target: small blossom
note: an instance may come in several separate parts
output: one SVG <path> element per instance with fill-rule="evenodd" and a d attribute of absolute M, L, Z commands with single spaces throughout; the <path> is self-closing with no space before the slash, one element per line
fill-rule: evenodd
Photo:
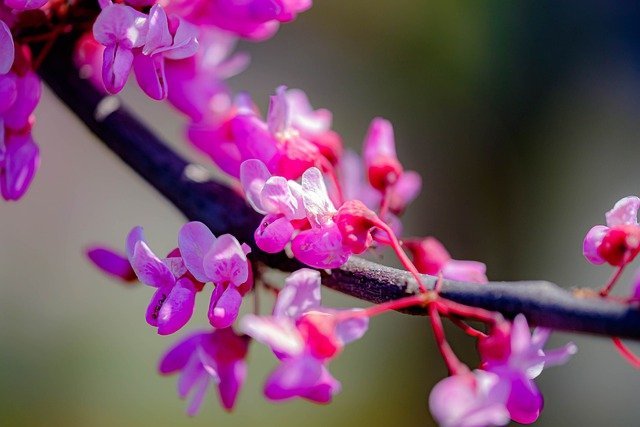
<path fill-rule="evenodd" d="M 640 229 L 637 218 L 638 209 L 640 209 L 640 198 L 633 196 L 628 196 L 618 201 L 610 211 L 606 213 L 606 226 L 602 225 L 594 226 L 587 234 L 583 243 L 583 253 L 586 259 L 593 264 L 602 264 L 606 262 L 613 266 L 622 266 L 632 261 L 640 251 Z"/>
<path fill-rule="evenodd" d="M 272 317 L 265 317 L 246 315 L 241 322 L 241 329 L 258 341 L 269 346 L 281 361 L 280 365 L 270 376 L 265 385 L 265 394 L 268 399 L 279 400 L 300 397 L 319 403 L 328 403 L 340 389 L 340 383 L 332 377 L 325 366 L 341 352 L 345 344 L 360 338 L 366 332 L 368 325 L 368 318 L 356 315 L 354 310 L 336 311 L 322 307 L 320 303 L 320 274 L 315 270 L 301 269 L 289 276 L 283 289 L 278 296 Z M 353 316 L 344 316 L 345 313 L 353 313 Z"/>
<path fill-rule="evenodd" d="M 509 393 L 509 386 L 500 380 L 498 375 L 481 370 L 451 376 L 442 380 L 432 389 L 429 399 L 429 405 L 431 413 L 441 427 L 476 427 L 506 425 L 509 421 L 509 413 L 506 407 L 506 403 Z"/>
<path fill-rule="evenodd" d="M 92 246 L 86 250 L 86 255 L 96 267 L 109 276 L 114 277 L 126 283 L 132 282 L 137 280 L 136 274 L 126 256 L 119 253 L 111 249 L 101 246 Z"/>
<path fill-rule="evenodd" d="M 420 273 L 434 275 L 442 274 L 444 278 L 454 280 L 475 283 L 487 283 L 486 268 L 485 264 L 477 261 L 461 261 L 452 259 L 449 253 L 442 244 L 436 239 L 432 237 L 428 237 L 420 240 L 405 240 L 404 245 L 412 254 L 414 264 Z"/>
<path fill-rule="evenodd" d="M 139 280 L 144 284 L 158 288 L 151 300 L 147 310 L 146 319 L 151 326 L 157 327 L 159 334 L 163 335 L 172 334 L 184 326 L 192 316 L 194 309 L 196 293 L 202 289 L 203 284 L 199 282 L 190 275 L 178 251 L 172 251 L 167 258 L 159 259 L 151 250 L 145 241 L 141 227 L 134 227 L 127 237 L 126 250 L 129 261 Z"/>
<path fill-rule="evenodd" d="M 216 238 L 206 226 L 199 222 L 191 222 L 184 225 L 179 232 L 179 249 L 187 269 L 191 272 L 196 279 L 201 282 L 212 282 L 215 287 L 212 293 L 208 315 L 211 325 L 217 328 L 225 328 L 230 326 L 237 318 L 243 296 L 251 289 L 253 280 L 250 265 L 246 256 L 250 251 L 249 247 L 241 244 L 231 235 L 225 234 Z"/>
<path fill-rule="evenodd" d="M 179 371 L 178 393 L 180 397 L 184 399 L 191 394 L 190 402 L 187 411 L 188 415 L 193 416 L 198 412 L 208 388 L 211 383 L 216 383 L 221 404 L 228 412 L 233 409 L 237 396 L 245 381 L 247 372 L 247 368 L 245 359 L 248 351 L 248 337 L 237 335 L 230 327 L 207 332 L 193 334 L 175 345 L 162 357 L 158 368 L 161 374 L 172 374 Z"/>
<path fill-rule="evenodd" d="M 534 422 L 538 418 L 543 405 L 543 397 L 533 380 L 540 374 L 545 367 L 563 364 L 577 351 L 577 347 L 572 343 L 567 344 L 563 347 L 552 350 L 542 350 L 551 333 L 548 329 L 538 328 L 531 334 L 525 317 L 521 314 L 514 319 L 512 325 L 504 324 L 499 324 L 487 338 L 480 339 L 479 348 L 483 369 L 498 375 L 501 381 L 509 384 L 509 396 L 506 403 L 511 419 L 517 422 L 526 424 Z"/>
<path fill-rule="evenodd" d="M 123 89 L 133 65 L 134 55 L 134 49 L 142 47 L 146 40 L 146 33 L 148 29 L 147 16 L 129 6 L 120 4 L 109 4 L 100 13 L 94 23 L 93 32 L 95 39 L 104 46 L 102 77 L 105 87 L 110 93 L 117 93 Z"/>
<path fill-rule="evenodd" d="M 413 171 L 405 171 L 397 158 L 393 128 L 390 122 L 381 118 L 377 118 L 372 121 L 367 135 L 364 142 L 363 155 L 367 171 L 368 180 L 371 186 L 389 198 L 389 209 L 395 214 L 401 213 L 412 200 L 419 194 L 422 184 L 420 175 Z"/>
<path fill-rule="evenodd" d="M 168 88 L 165 72 L 165 59 L 176 60 L 184 59 L 193 56 L 198 49 L 197 34 L 197 28 L 191 24 L 175 16 L 168 17 L 162 6 L 155 4 L 149 12 L 147 34 L 141 54 L 134 55 L 133 65 L 137 81 L 139 85 L 147 95 L 156 100 L 161 100 L 167 97 Z"/>

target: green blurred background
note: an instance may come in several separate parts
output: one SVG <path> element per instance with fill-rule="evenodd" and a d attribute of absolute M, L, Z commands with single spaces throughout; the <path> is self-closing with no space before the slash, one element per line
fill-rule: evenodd
<path fill-rule="evenodd" d="M 405 217 L 406 234 L 434 234 L 443 240 L 455 257 L 485 260 L 492 280 L 545 278 L 565 286 L 597 286 L 605 281 L 609 270 L 588 265 L 581 257 L 581 241 L 587 228 L 603 220 L 603 214 L 619 197 L 640 192 L 640 9 L 637 2 L 396 0 L 387 2 L 323 0 L 267 43 L 242 45 L 254 58 L 249 70 L 231 81 L 235 90 L 249 89 L 263 108 L 271 91 L 280 84 L 306 89 L 314 106 L 332 109 L 336 128 L 351 148 L 359 148 L 370 119 L 380 114 L 394 122 L 400 160 L 424 175 L 425 191 Z M 198 417 L 189 420 L 183 413 L 185 405 L 175 394 L 175 378 L 162 378 L 154 372 L 158 357 L 177 337 L 159 337 L 143 320 L 151 291 L 147 288 L 126 289 L 98 274 L 83 258 L 80 250 L 90 242 L 105 242 L 119 248 L 132 225 L 143 224 L 158 253 L 172 248 L 183 217 L 99 144 L 47 91 L 38 110 L 35 134 L 42 147 L 43 165 L 30 193 L 20 204 L 0 204 L 0 425 L 5 426 L 302 426 L 409 426 L 434 424 L 426 408 L 429 389 L 446 374 L 424 320 L 393 313 L 374 320 L 370 332 L 332 364 L 332 372 L 343 382 L 343 391 L 329 407 L 300 402 L 269 404 L 260 396 L 261 383 L 276 361 L 266 349 L 253 345 L 250 357 L 250 376 L 233 415 L 224 414 L 211 393 Z M 574 340 L 581 350 L 567 366 L 546 371 L 538 381 L 548 403 L 538 423 L 549 426 L 637 426 L 639 373 L 620 359 L 606 339 L 556 334 L 553 344 Z M 164 105 L 149 102 L 132 86 L 123 97 L 132 108 L 194 160 L 202 160 L 182 142 L 182 120 Z M 470 362 L 474 362 L 472 343 L 451 329 L 454 347 Z M 358 303 L 325 289 L 324 297 L 337 306 Z M 195 319 L 205 325 L 205 296 Z"/>

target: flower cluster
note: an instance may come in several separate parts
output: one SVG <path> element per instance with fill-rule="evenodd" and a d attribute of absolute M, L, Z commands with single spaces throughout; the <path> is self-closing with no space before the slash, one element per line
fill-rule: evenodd
<path fill-rule="evenodd" d="M 45 2 L 19 1 L 7 1 L 0 5 L 0 193 L 3 199 L 10 201 L 18 200 L 26 193 L 39 166 L 39 149 L 32 137 L 31 132 L 34 121 L 33 113 L 41 96 L 41 82 L 34 72 L 29 47 L 14 40 L 11 30 L 14 14 L 18 11 L 38 7 Z"/>

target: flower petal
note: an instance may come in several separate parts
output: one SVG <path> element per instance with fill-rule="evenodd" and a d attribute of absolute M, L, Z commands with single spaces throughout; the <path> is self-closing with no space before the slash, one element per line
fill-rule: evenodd
<path fill-rule="evenodd" d="M 166 98 L 168 93 L 167 84 L 167 80 L 165 74 L 165 60 L 163 56 L 159 54 L 149 56 L 140 54 L 136 54 L 133 60 L 133 66 L 136 79 L 141 89 L 151 98 L 157 100 L 162 100 Z"/>
<path fill-rule="evenodd" d="M 0 19 L 0 74 L 5 74 L 9 72 L 14 61 L 15 49 L 12 35 L 10 30 L 6 24 Z"/>
<path fill-rule="evenodd" d="M 105 273 L 126 282 L 131 282 L 137 280 L 136 275 L 127 258 L 114 250 L 99 246 L 87 248 L 86 254 L 95 266 Z"/>
<path fill-rule="evenodd" d="M 304 347 L 303 340 L 295 326 L 294 322 L 287 318 L 271 317 L 263 317 L 250 314 L 246 314 L 240 321 L 240 330 L 262 344 L 268 345 L 273 351 L 291 356 L 297 355 L 301 353 Z"/>
<path fill-rule="evenodd" d="M 326 225 L 337 211 L 334 206 L 329 197 L 323 177 L 319 169 L 313 167 L 306 170 L 302 176 L 303 200 L 304 206 L 306 210 L 308 218 L 312 225 L 318 227 Z"/>
<path fill-rule="evenodd" d="M 265 214 L 267 213 L 266 209 L 263 205 L 262 200 L 262 191 L 266 182 L 271 176 L 271 175 L 266 166 L 262 161 L 255 159 L 250 159 L 243 162 L 240 167 L 240 181 L 248 202 L 258 213 Z"/>
<path fill-rule="evenodd" d="M 289 275 L 285 281 L 285 285 L 279 293 L 274 306 L 273 316 L 282 316 L 297 319 L 305 312 L 319 308 L 321 295 L 320 286 L 320 273 L 314 270 L 303 268 Z"/>
<path fill-rule="evenodd" d="M 311 391 L 318 383 L 321 377 L 323 370 L 322 364 L 318 359 L 308 356 L 301 356 L 282 361 L 280 366 L 269 376 L 265 385 L 264 392 L 267 398 L 273 400 L 283 400 L 304 395 Z"/>
<path fill-rule="evenodd" d="M 215 242 L 216 238 L 208 227 L 201 222 L 193 221 L 182 226 L 178 235 L 178 245 L 180 250 L 180 254 L 187 268 L 196 279 L 203 283 L 207 282 L 208 278 L 203 267 L 204 257 L 209 251 Z"/>
<path fill-rule="evenodd" d="M 254 234 L 254 238 L 257 245 L 260 249 L 268 253 L 277 253 L 283 250 L 290 240 L 295 230 L 290 221 L 283 216 L 279 215 L 270 214 L 264 217 Z"/>
<path fill-rule="evenodd" d="M 293 253 L 296 258 L 302 262 L 312 267 L 319 268 L 337 268 L 346 263 L 351 254 L 342 244 L 342 237 L 337 227 L 334 223 L 332 226 L 316 229 L 312 229 L 301 232 L 293 239 L 291 247 Z"/>
<path fill-rule="evenodd" d="M 611 210 L 606 213 L 606 221 L 608 226 L 612 227 L 620 225 L 638 225 L 638 220 L 637 215 L 640 208 L 640 198 L 633 196 L 628 196 L 618 201 Z"/>
<path fill-rule="evenodd" d="M 239 286 L 248 280 L 248 261 L 242 247 L 238 241 L 233 235 L 225 234 L 220 236 L 216 239 L 204 258 L 204 270 L 210 281 L 217 285 L 229 283 L 235 286 Z"/>
<path fill-rule="evenodd" d="M 141 240 L 134 245 L 133 255 L 129 260 L 134 271 L 141 282 L 147 285 L 155 287 L 172 287 L 175 283 L 175 279 L 169 268 L 153 253 L 145 242 Z"/>
<path fill-rule="evenodd" d="M 235 286 L 228 286 L 222 293 L 214 291 L 211 301 L 208 313 L 209 322 L 214 327 L 220 329 L 230 327 L 237 318 L 242 301 L 242 296 Z M 223 289 L 222 285 L 217 285 L 215 289 Z"/>
<path fill-rule="evenodd" d="M 218 384 L 218 391 L 221 404 L 228 411 L 232 410 L 235 404 L 238 394 L 246 379 L 247 373 L 247 363 L 243 360 L 239 360 L 232 363 L 219 364 L 218 369 L 220 380 Z"/>
<path fill-rule="evenodd" d="M 197 332 L 199 333 L 192 334 L 186 338 L 181 340 L 166 352 L 160 360 L 158 370 L 162 374 L 170 374 L 184 368 L 197 347 L 202 338 L 203 333 Z"/>
<path fill-rule="evenodd" d="M 181 329 L 190 319 L 194 311 L 196 290 L 191 280 L 187 278 L 183 278 L 178 281 L 173 288 L 158 313 L 157 323 L 158 325 L 158 334 L 163 335 L 169 335 Z"/>

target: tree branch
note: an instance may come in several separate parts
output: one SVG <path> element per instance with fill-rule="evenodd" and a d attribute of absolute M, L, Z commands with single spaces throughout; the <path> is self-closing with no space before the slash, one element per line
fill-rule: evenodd
<path fill-rule="evenodd" d="M 105 97 L 87 81 L 80 79 L 71 61 L 72 38 L 59 41 L 45 60 L 39 72 L 46 83 L 67 107 L 114 153 L 178 208 L 188 218 L 206 223 L 215 234 L 231 233 L 240 240 L 253 243 L 253 233 L 261 219 L 235 191 L 228 187 L 212 181 L 196 182 L 188 178 L 185 171 L 189 163 L 173 151 L 125 108 L 120 108 L 103 118 L 96 118 L 96 108 Z M 443 296 L 457 302 L 500 312 L 509 319 L 522 312 L 532 324 L 561 330 L 640 339 L 640 311 L 636 308 L 604 299 L 579 297 L 551 283 L 543 281 L 513 282 L 493 282 L 483 285 L 454 282 L 445 280 L 442 289 Z M 323 285 L 363 300 L 378 303 L 406 296 L 408 291 L 415 288 L 415 283 L 407 272 L 387 267 L 352 256 L 347 265 L 323 274 Z M 302 267 L 299 263 L 282 255 L 269 255 L 260 251 L 252 244 L 254 250 L 253 257 L 271 267 L 289 271 Z M 436 278 L 425 276 L 425 284 L 433 286 Z M 412 310 L 413 314 L 425 314 L 424 310 Z"/>

